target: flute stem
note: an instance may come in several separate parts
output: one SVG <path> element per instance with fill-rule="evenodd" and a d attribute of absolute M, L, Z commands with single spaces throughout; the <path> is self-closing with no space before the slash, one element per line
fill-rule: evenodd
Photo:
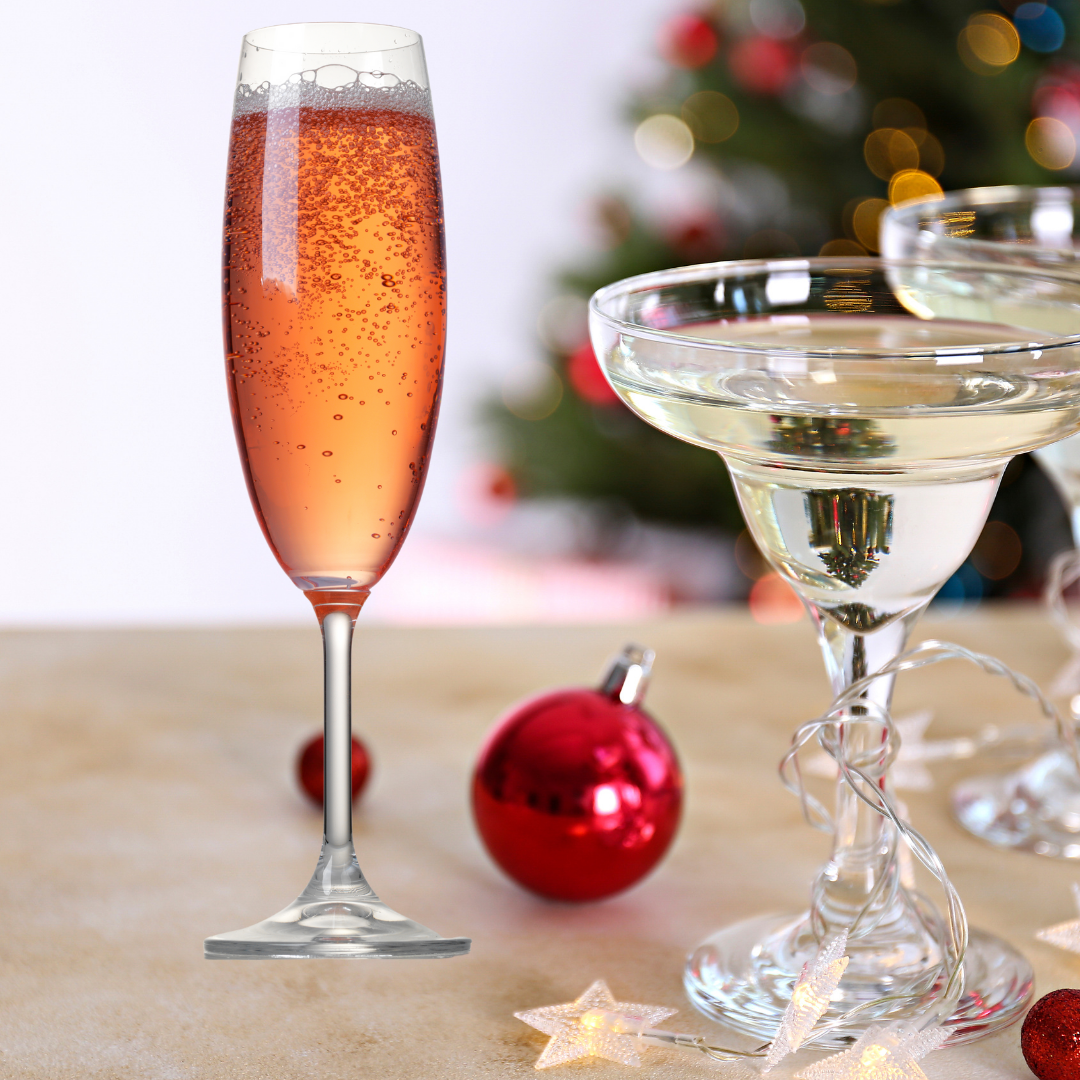
<path fill-rule="evenodd" d="M 352 845 L 352 816 L 351 671 L 352 619 L 346 611 L 330 611 L 322 620 L 324 655 L 324 839 L 331 848 L 342 849 Z"/>

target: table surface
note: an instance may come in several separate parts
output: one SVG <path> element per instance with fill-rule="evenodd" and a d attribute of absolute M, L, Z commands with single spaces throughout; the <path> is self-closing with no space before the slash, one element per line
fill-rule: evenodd
<path fill-rule="evenodd" d="M 682 996 L 681 971 L 686 952 L 716 927 L 753 913 L 801 909 L 829 839 L 803 825 L 796 801 L 781 789 L 774 768 L 794 727 L 827 705 L 826 683 L 809 625 L 759 626 L 735 611 L 685 614 L 634 626 L 455 629 L 364 628 L 357 632 L 354 667 L 356 727 L 372 748 L 376 770 L 356 817 L 360 864 L 387 903 L 443 933 L 473 937 L 472 955 L 448 961 L 203 961 L 202 938 L 267 917 L 294 897 L 312 873 L 321 819 L 297 794 L 291 775 L 296 748 L 320 725 L 321 653 L 316 629 L 8 632 L 0 635 L 0 695 L 4 740 L 0 763 L 0 996 L 0 1075 L 24 1078 L 457 1078 L 530 1077 L 545 1038 L 512 1017 L 514 1011 L 571 1000 L 596 978 L 606 978 L 618 998 L 679 1007 L 668 1028 L 720 1035 Z M 688 776 L 685 820 L 669 856 L 643 884 L 606 902 L 576 907 L 545 902 L 515 887 L 488 860 L 471 825 L 466 797 L 471 767 L 485 732 L 513 701 L 548 686 L 595 683 L 607 659 L 630 639 L 652 646 L 658 653 L 648 705 L 674 738 Z M 1070 885 L 1080 871 L 1061 862 L 992 850 L 966 835 L 948 816 L 947 786 L 960 775 L 999 766 L 985 761 L 935 767 L 935 789 L 906 796 L 914 823 L 940 850 L 973 922 L 1021 947 L 1035 966 L 1038 992 L 1080 983 L 1080 959 L 1033 940 L 1036 929 L 1074 916 Z M 1036 716 L 1034 707 L 998 680 L 952 662 L 900 678 L 896 712 L 932 707 L 937 739 Z M 914 638 L 945 637 L 998 656 L 1046 684 L 1065 659 L 1065 649 L 1037 608 L 984 609 L 971 616 L 923 622 Z M 930 1080 L 1027 1078 L 1016 1027 L 971 1046 L 935 1052 L 923 1063 Z M 702 1075 L 696 1058 L 651 1048 L 643 1058 L 647 1075 L 660 1078 Z M 601 1079 L 627 1074 L 626 1067 L 594 1059 L 552 1073 Z M 739 1075 L 738 1068 L 704 1066 L 715 1075 Z"/>

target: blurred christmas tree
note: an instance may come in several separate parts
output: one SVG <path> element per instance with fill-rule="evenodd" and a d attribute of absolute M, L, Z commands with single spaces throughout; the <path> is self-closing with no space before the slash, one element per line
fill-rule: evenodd
<path fill-rule="evenodd" d="M 633 198 L 608 196 L 597 203 L 596 214 L 609 245 L 602 255 L 560 277 L 562 294 L 546 312 L 550 373 L 520 391 L 511 390 L 492 412 L 506 464 L 524 497 L 565 496 L 593 501 L 647 521 L 741 529 L 741 519 L 719 457 L 661 435 L 628 412 L 608 389 L 585 338 L 584 301 L 598 286 L 633 274 L 708 260 L 806 254 L 854 255 L 877 251 L 878 218 L 889 203 L 945 189 L 988 185 L 1057 182 L 1073 171 L 1080 120 L 1080 63 L 1070 42 L 1080 27 L 1080 0 L 1002 4 L 992 11 L 972 0 L 723 0 L 711 7 L 675 13 L 660 30 L 658 46 L 666 65 L 658 85 L 632 103 L 633 143 L 644 162 L 674 179 L 692 174 L 694 198 L 671 200 L 679 209 L 649 213 Z M 1012 473 L 1038 489 L 1031 498 L 1008 496 L 1032 518 L 1031 499 L 1054 498 L 1035 467 Z M 1032 560 L 1023 558 L 1006 578 L 1016 586 L 1033 577 Z M 1037 562 L 1044 560 L 1047 536 L 1030 546 Z M 1023 540 L 1024 521 L 1008 523 Z"/>

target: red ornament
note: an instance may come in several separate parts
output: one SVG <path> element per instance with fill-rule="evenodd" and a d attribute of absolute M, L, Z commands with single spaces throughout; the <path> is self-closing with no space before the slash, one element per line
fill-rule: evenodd
<path fill-rule="evenodd" d="M 756 36 L 741 40 L 732 48 L 728 63 L 733 78 L 746 90 L 760 94 L 773 95 L 782 92 L 791 81 L 795 73 L 796 59 L 794 52 L 788 45 L 765 36 Z"/>
<path fill-rule="evenodd" d="M 1039 1080 L 1076 1080 L 1080 1075 L 1080 989 L 1060 989 L 1044 995 L 1028 1012 L 1021 1030 L 1021 1049 L 1028 1066 Z"/>
<path fill-rule="evenodd" d="M 682 805 L 682 777 L 675 751 L 661 729 L 640 706 L 654 654 L 630 645 L 610 668 L 601 689 L 570 688 L 542 694 L 513 708 L 492 731 L 480 756 L 473 779 L 472 804 L 478 830 L 491 856 L 507 874 L 528 889 L 554 900 L 594 901 L 629 888 L 651 870 L 667 850 L 677 829 Z"/>
<path fill-rule="evenodd" d="M 319 734 L 307 742 L 302 749 L 297 760 L 297 779 L 302 790 L 315 805 L 321 808 L 323 804 L 324 788 L 324 736 Z M 355 803 L 366 784 L 370 773 L 371 762 L 366 746 L 354 735 L 352 741 L 352 775 L 351 779 L 352 799 Z"/>
<path fill-rule="evenodd" d="M 586 341 L 568 357 L 566 365 L 567 378 L 578 396 L 588 403 L 596 405 L 611 405 L 620 403 L 620 399 L 608 382 L 601 369 L 590 342 Z"/>
<path fill-rule="evenodd" d="M 671 19 L 661 28 L 660 49 L 665 58 L 675 66 L 691 70 L 703 67 L 713 59 L 719 48 L 719 36 L 713 23 L 699 14 L 682 14 Z"/>

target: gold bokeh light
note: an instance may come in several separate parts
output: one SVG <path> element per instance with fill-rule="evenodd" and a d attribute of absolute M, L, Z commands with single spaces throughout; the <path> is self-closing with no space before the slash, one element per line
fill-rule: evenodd
<path fill-rule="evenodd" d="M 724 94 L 714 91 L 706 90 L 694 94 L 687 98 L 681 109 L 681 117 L 698 141 L 706 143 L 720 143 L 732 137 L 739 127 L 739 115 L 735 104 Z"/>
<path fill-rule="evenodd" d="M 895 128 L 881 128 L 869 133 L 864 144 L 864 157 L 869 168 L 879 179 L 888 180 L 896 173 L 902 170 L 919 168 L 920 159 L 919 148 L 912 136 L 906 132 Z"/>
<path fill-rule="evenodd" d="M 999 14 L 987 11 L 977 13 L 970 18 L 958 37 L 957 46 L 960 58 L 969 69 L 979 74 L 990 75 L 996 74 L 1016 60 L 1020 53 L 1020 39 L 1016 28 L 1009 19 Z"/>
<path fill-rule="evenodd" d="M 1040 117 L 1031 121 L 1025 133 L 1025 145 L 1031 157 L 1040 165 L 1047 169 L 1059 170 L 1070 166 L 1076 157 L 1076 139 L 1071 129 L 1063 122 L 1051 117 Z"/>
<path fill-rule="evenodd" d="M 879 241 L 878 237 L 880 218 L 889 205 L 888 200 L 877 198 L 867 198 L 859 201 L 854 208 L 851 219 L 851 228 L 855 235 L 856 240 L 869 251 L 875 253 L 879 251 Z"/>
<path fill-rule="evenodd" d="M 927 172 L 917 169 L 899 171 L 891 178 L 889 186 L 889 201 L 893 205 L 913 199 L 932 197 L 942 197 L 943 189 L 936 179 Z"/>
<path fill-rule="evenodd" d="M 925 130 L 927 125 L 924 113 L 918 105 L 906 99 L 900 98 L 889 98 L 881 100 L 875 107 L 872 116 L 872 124 L 874 128 L 920 129 Z"/>

